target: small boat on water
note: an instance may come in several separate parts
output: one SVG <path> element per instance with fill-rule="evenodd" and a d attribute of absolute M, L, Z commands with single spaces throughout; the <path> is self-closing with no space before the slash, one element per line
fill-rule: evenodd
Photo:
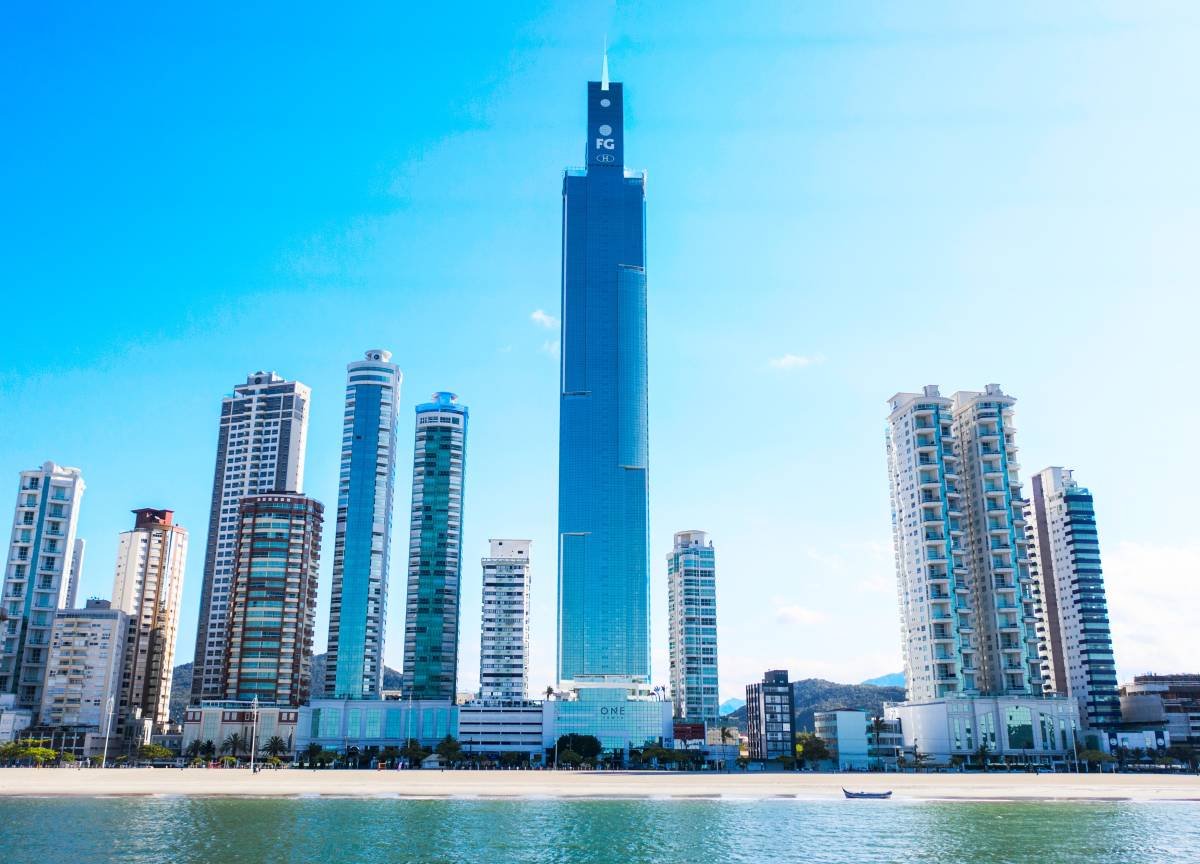
<path fill-rule="evenodd" d="M 842 791 L 847 799 L 889 799 L 892 794 L 891 790 L 883 792 L 853 792 L 846 790 L 843 786 Z"/>

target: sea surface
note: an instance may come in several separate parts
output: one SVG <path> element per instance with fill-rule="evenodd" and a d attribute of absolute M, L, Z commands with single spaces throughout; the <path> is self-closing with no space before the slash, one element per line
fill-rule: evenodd
<path fill-rule="evenodd" d="M 594 864 L 637 862 L 923 862 L 1122 864 L 1200 861 L 1200 805 L 1193 803 L 921 803 L 901 801 L 719 800 L 457 800 L 161 798 L 0 799 L 0 861 L 4 864 L 105 864 L 315 862 L 330 864 L 390 862 L 588 862 Z"/>

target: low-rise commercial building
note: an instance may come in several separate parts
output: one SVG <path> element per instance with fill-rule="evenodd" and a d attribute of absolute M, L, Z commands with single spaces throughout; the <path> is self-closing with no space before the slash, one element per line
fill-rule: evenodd
<path fill-rule="evenodd" d="M 458 738 L 465 753 L 473 757 L 498 757 L 505 753 L 522 753 L 532 761 L 539 761 L 544 749 L 544 714 L 543 703 L 535 701 L 516 700 L 512 701 L 484 701 L 472 702 L 458 706 Z"/>
<path fill-rule="evenodd" d="M 299 720 L 296 733 L 295 752 L 301 752 L 314 742 L 327 750 L 344 753 L 349 747 L 356 747 L 361 752 L 374 748 L 401 747 L 414 738 L 424 747 L 430 748 L 449 735 L 459 738 L 458 718 L 460 709 L 448 700 L 409 700 L 401 701 L 316 699 L 299 708 Z"/>
<path fill-rule="evenodd" d="M 867 717 L 865 711 L 854 709 L 843 709 L 832 711 L 814 713 L 814 727 L 816 736 L 824 742 L 830 754 L 831 759 L 840 771 L 853 770 L 866 770 L 869 766 L 870 758 L 867 728 Z"/>
<path fill-rule="evenodd" d="M 1121 716 L 1123 723 L 1153 722 L 1164 721 L 1172 742 L 1200 746 L 1200 674 L 1177 674 L 1159 675 L 1150 674 L 1137 676 L 1132 681 L 1120 687 Z"/>
<path fill-rule="evenodd" d="M 299 710 L 295 706 L 257 705 L 251 701 L 229 700 L 211 700 L 186 709 L 180 748 L 185 753 L 193 742 L 212 743 L 216 752 L 221 753 L 223 745 L 236 733 L 247 749 L 236 755 L 248 756 L 250 743 L 253 739 L 259 751 L 270 738 L 278 736 L 283 739 L 291 752 L 295 751 Z"/>
<path fill-rule="evenodd" d="M 966 759 L 976 757 L 984 747 L 987 758 L 1014 757 L 1020 761 L 1047 764 L 1062 763 L 1075 748 L 1077 742 L 1082 745 L 1078 701 L 1068 697 L 1013 696 L 965 697 L 885 705 L 885 715 L 888 720 L 899 721 L 904 750 L 914 755 L 923 754 L 936 764 L 947 764 L 956 756 Z"/>

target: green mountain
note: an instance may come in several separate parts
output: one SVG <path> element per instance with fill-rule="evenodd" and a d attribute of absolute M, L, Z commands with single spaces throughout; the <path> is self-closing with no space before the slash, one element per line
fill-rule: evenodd
<path fill-rule="evenodd" d="M 881 715 L 884 702 L 898 702 L 904 700 L 905 692 L 903 687 L 864 684 L 854 685 L 840 684 L 819 679 L 805 679 L 792 682 L 797 731 L 811 731 L 813 727 L 813 716 L 816 712 L 843 709 L 864 709 L 870 716 Z M 722 718 L 742 731 L 746 730 L 746 709 L 745 705 Z"/>
<path fill-rule="evenodd" d="M 867 680 L 862 682 L 863 685 L 870 685 L 882 687 L 905 687 L 905 677 L 903 672 L 897 672 L 888 674 Z"/>

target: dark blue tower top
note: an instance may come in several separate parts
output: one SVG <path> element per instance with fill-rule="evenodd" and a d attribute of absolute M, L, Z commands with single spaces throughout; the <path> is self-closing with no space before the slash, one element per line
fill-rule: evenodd
<path fill-rule="evenodd" d="M 588 130 L 589 136 L 585 163 L 589 169 L 596 167 L 608 167 L 620 169 L 624 167 L 623 148 L 623 119 L 622 84 L 604 81 L 588 83 Z"/>

